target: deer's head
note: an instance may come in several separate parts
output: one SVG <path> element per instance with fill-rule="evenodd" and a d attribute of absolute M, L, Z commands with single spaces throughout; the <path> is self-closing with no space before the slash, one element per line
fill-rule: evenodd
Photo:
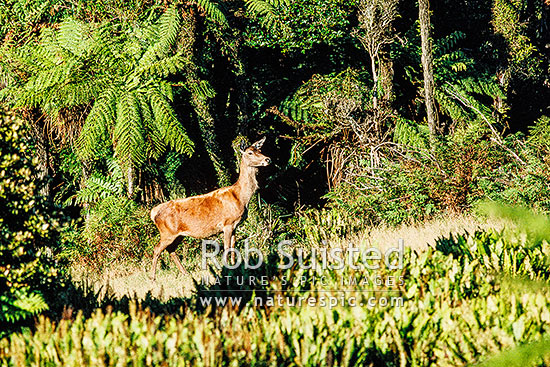
<path fill-rule="evenodd" d="M 242 163 L 240 163 L 250 167 L 257 167 L 266 166 L 271 163 L 271 159 L 260 152 L 260 150 L 264 143 L 267 137 L 263 137 L 262 139 L 254 143 L 248 147 L 241 145 L 240 149 L 242 154 Z"/>

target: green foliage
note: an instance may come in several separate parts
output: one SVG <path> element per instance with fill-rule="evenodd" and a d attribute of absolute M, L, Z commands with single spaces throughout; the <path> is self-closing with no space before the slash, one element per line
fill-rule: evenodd
<path fill-rule="evenodd" d="M 451 235 L 447 238 L 439 238 L 436 243 L 436 248 L 446 254 L 450 254 L 459 261 L 472 261 L 476 260 L 488 270 L 501 275 L 524 276 L 533 279 L 548 279 L 550 275 L 548 271 L 549 260 L 547 255 L 550 248 L 548 242 L 534 242 L 519 238 L 512 238 L 506 239 L 503 234 L 495 231 L 482 232 L 477 230 L 473 235 Z M 547 222 L 545 232 L 549 230 Z"/>
<path fill-rule="evenodd" d="M 15 324 L 32 316 L 42 312 L 48 309 L 48 306 L 40 293 L 31 292 L 28 288 L 15 289 L 10 295 L 0 295 L 0 302 L 2 313 L 0 319 L 0 323 L 4 324 Z M 8 330 L 3 330 L 0 334 L 1 335 Z"/>
<path fill-rule="evenodd" d="M 164 363 L 175 365 L 190 363 L 226 365 L 235 360 L 245 360 L 251 365 L 269 364 L 310 366 L 329 365 L 402 365 L 406 363 L 418 366 L 456 366 L 480 361 L 495 353 L 531 343 L 529 357 L 535 364 L 544 341 L 539 341 L 550 328 L 549 285 L 536 288 L 530 285 L 520 287 L 502 279 L 487 263 L 474 258 L 454 258 L 432 248 L 420 254 L 407 250 L 404 255 L 403 269 L 393 270 L 383 267 L 372 274 L 363 267 L 354 271 L 349 267 L 341 271 L 292 268 L 277 272 L 276 266 L 281 257 L 271 256 L 267 265 L 254 271 L 256 275 L 269 274 L 271 280 L 266 288 L 244 297 L 250 300 L 239 307 L 231 306 L 208 308 L 205 313 L 191 305 L 180 310 L 179 317 L 163 317 L 130 303 L 127 312 L 97 310 L 89 317 L 80 313 L 70 320 L 61 320 L 58 325 L 46 318 L 40 318 L 35 332 L 16 334 L 0 342 L 0 362 L 4 364 L 35 364 L 46 365 L 60 361 L 67 366 L 80 365 L 85 361 L 94 361 L 108 365 L 136 365 Z M 284 304 L 289 296 L 299 296 L 320 302 L 321 297 L 329 295 L 340 297 L 340 292 L 326 288 L 325 283 L 336 284 L 350 276 L 371 278 L 375 276 L 403 278 L 392 286 L 363 285 L 345 295 L 349 298 L 352 294 L 357 302 L 372 300 L 372 289 L 385 290 L 373 298 L 380 300 L 384 297 L 402 297 L 403 305 L 360 307 L 338 304 L 332 307 L 285 305 L 272 307 L 255 307 L 253 297 L 281 296 Z M 488 244 L 492 254 L 502 241 L 498 232 L 488 235 L 495 239 Z M 484 243 L 483 236 L 465 236 L 466 242 L 479 246 Z M 300 284 L 299 279 L 310 279 L 314 276 L 324 276 L 324 285 L 312 281 Z M 228 291 L 212 285 L 212 294 L 228 296 Z M 242 266 L 226 274 L 253 274 Z M 501 363 L 506 364 L 511 358 L 509 351 L 501 356 Z M 530 255 L 539 261 L 543 254 L 534 250 Z M 208 297 L 208 292 L 201 292 L 194 300 L 200 304 L 198 297 Z M 286 288 L 281 284 L 283 274 L 287 280 Z"/>
<path fill-rule="evenodd" d="M 515 136 L 510 136 L 507 140 L 507 144 L 520 152 L 526 163 L 525 165 L 519 165 L 515 162 L 502 163 L 501 168 L 493 171 L 485 177 L 480 177 L 479 181 L 479 186 L 488 199 L 511 205 L 522 206 L 534 209 L 540 212 L 546 213 L 550 213 L 550 202 L 549 198 L 550 192 L 550 176 L 548 166 L 547 156 L 543 154 L 536 147 L 529 144 L 525 144 Z"/>
<path fill-rule="evenodd" d="M 122 196 L 124 193 L 124 177 L 120 165 L 114 160 L 107 161 L 108 172 L 109 170 L 107 177 L 97 172 L 93 173 L 84 183 L 81 189 L 65 204 L 81 204 L 92 205 L 99 202 L 108 197 L 113 197 Z"/>
<path fill-rule="evenodd" d="M 152 254 L 153 247 L 158 241 L 158 231 L 151 220 L 149 214 L 149 210 L 124 197 L 109 195 L 95 203 L 90 210 L 87 219 L 73 241 L 68 241 L 63 251 L 63 256 L 73 263 L 85 265 L 93 270 L 101 270 L 114 263 L 138 264 L 145 257 Z"/>
<path fill-rule="evenodd" d="M 302 158 L 300 152 L 304 150 L 304 147 L 320 141 L 328 142 L 340 136 L 347 130 L 359 130 L 367 123 L 361 119 L 362 110 L 368 98 L 361 75 L 358 71 L 348 68 L 343 71 L 326 75 L 315 75 L 281 103 L 280 114 L 283 121 L 296 129 L 296 136 L 290 163 L 296 165 Z"/>
<path fill-rule="evenodd" d="M 393 141 L 399 144 L 419 149 L 428 149 L 429 145 L 429 128 L 425 125 L 417 124 L 412 121 L 402 118 L 398 118 L 395 123 L 395 126 L 393 134 Z"/>
<path fill-rule="evenodd" d="M 531 126 L 529 128 L 529 135 L 527 140 L 531 146 L 543 156 L 547 155 L 550 151 L 550 117 L 542 116 Z"/>
<path fill-rule="evenodd" d="M 246 8 L 252 17 L 258 19 L 260 27 L 250 26 L 245 33 L 247 43 L 254 47 L 279 47 L 284 53 L 298 51 L 304 53 L 319 44 L 335 45 L 341 43 L 350 36 L 350 22 L 349 18 L 356 0 L 310 0 L 306 1 L 276 0 L 246 0 Z"/>
<path fill-rule="evenodd" d="M 1 335 L 19 325 L 24 321 L 48 308 L 41 293 L 50 287 L 57 277 L 57 270 L 53 265 L 53 258 L 45 253 L 54 251 L 60 223 L 54 207 L 48 205 L 47 200 L 39 194 L 41 183 L 34 178 L 37 162 L 28 155 L 32 148 L 32 143 L 28 138 L 28 133 L 21 120 L 2 110 L 0 124 L 0 196 L 0 314 Z"/>
<path fill-rule="evenodd" d="M 518 346 L 510 350 L 501 352 L 495 356 L 493 356 L 479 364 L 480 367 L 496 367 L 505 365 L 509 367 L 515 367 L 534 366 L 539 365 L 543 360 L 542 365 L 548 365 L 550 362 L 550 342 L 546 336 L 539 340 L 523 345 Z"/>
<path fill-rule="evenodd" d="M 74 20 L 65 20 L 57 30 L 49 28 L 43 30 L 40 40 L 15 49 L 6 56 L 14 62 L 10 72 L 20 75 L 19 82 L 2 91 L 3 97 L 19 108 L 41 108 L 51 119 L 58 120 L 65 109 L 86 106 L 93 103 L 76 144 L 77 151 L 83 159 L 90 159 L 106 145 L 111 145 L 119 162 L 124 165 L 132 164 L 139 167 L 149 158 L 157 158 L 169 147 L 176 151 L 190 155 L 194 147 L 172 106 L 173 100 L 172 85 L 165 79 L 170 75 L 182 70 L 187 60 L 183 52 L 174 49 L 182 24 L 178 9 L 170 6 L 154 24 L 138 24 L 131 27 L 109 23 L 101 25 L 88 24 Z"/>
<path fill-rule="evenodd" d="M 358 216 L 372 223 L 380 223 L 395 224 L 421 221 L 443 212 L 462 212 L 471 208 L 477 203 L 487 198 L 498 202 L 526 206 L 545 212 L 550 211 L 548 165 L 540 158 L 533 155 L 531 147 L 525 145 L 520 153 L 528 163 L 524 166 L 511 159 L 506 149 L 488 140 L 484 139 L 483 135 L 473 134 L 457 140 L 442 143 L 432 151 L 420 149 L 403 152 L 390 150 L 384 152 L 385 156 L 377 167 L 373 168 L 369 160 L 360 160 L 358 164 L 350 162 L 354 175 L 354 180 L 342 183 L 326 195 L 332 210 L 343 210 L 354 216 Z M 506 142 L 508 149 L 517 147 L 518 140 L 510 139 Z M 420 146 L 425 143 L 425 134 L 420 136 L 421 140 L 408 145 Z M 413 131 L 412 137 L 419 136 Z"/>
<path fill-rule="evenodd" d="M 272 32 L 284 31 L 280 29 L 285 25 L 278 16 L 277 11 L 278 10 L 288 9 L 292 1 L 288 0 L 270 0 L 266 1 L 262 0 L 245 0 L 247 11 L 255 17 L 260 19 L 260 23 L 263 27 Z"/>
<path fill-rule="evenodd" d="M 532 78 L 538 77 L 542 71 L 542 60 L 536 47 L 526 32 L 527 24 L 521 20 L 527 16 L 531 16 L 527 8 L 527 2 L 523 0 L 497 0 L 493 2 L 492 10 L 493 14 L 493 23 L 497 34 L 501 34 L 506 40 L 508 44 L 510 61 L 513 71 L 521 73 L 523 77 Z"/>
<path fill-rule="evenodd" d="M 478 208 L 481 212 L 489 216 L 505 220 L 514 224 L 520 232 L 526 235 L 528 241 L 538 245 L 542 243 L 542 241 L 550 242 L 550 223 L 549 219 L 546 215 L 534 212 L 526 207 L 516 206 L 512 206 L 507 203 L 498 203 L 487 201 L 481 202 Z"/>
<path fill-rule="evenodd" d="M 63 0 L 49 0 L 45 1 L 37 0 L 33 1 L 11 0 L 7 0 L 0 3 L 0 39 L 8 38 L 9 39 L 19 39 L 31 36 L 33 28 L 46 19 L 54 21 L 60 19 L 66 12 L 66 10 L 61 10 L 53 14 L 50 13 L 51 9 L 62 6 Z"/>
<path fill-rule="evenodd" d="M 492 105 L 486 102 L 488 99 L 492 101 L 496 99 L 504 100 L 505 96 L 494 76 L 481 66 L 465 51 L 461 45 L 467 35 L 462 32 L 456 31 L 434 41 L 434 66 L 435 96 L 440 112 L 450 118 L 452 122 L 462 125 L 470 125 L 478 119 L 484 119 L 492 123 L 498 122 L 494 117 L 505 113 L 502 107 L 496 110 Z M 418 86 L 422 85 L 421 52 L 418 24 L 415 22 L 415 27 L 409 30 L 405 36 L 410 40 L 404 45 L 394 44 L 392 53 L 400 62 L 404 62 L 405 75 L 412 84 Z M 421 99 L 416 99 L 417 106 L 421 106 Z"/>

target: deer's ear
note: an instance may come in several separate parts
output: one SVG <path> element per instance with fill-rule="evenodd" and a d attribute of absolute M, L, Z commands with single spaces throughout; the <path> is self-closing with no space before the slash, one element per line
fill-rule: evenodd
<path fill-rule="evenodd" d="M 240 144 L 239 149 L 241 153 L 244 153 L 245 149 L 246 151 L 247 145 L 246 143 L 243 139 Z"/>
<path fill-rule="evenodd" d="M 266 139 L 265 135 L 263 138 L 251 145 L 255 148 L 259 150 L 263 145 Z"/>

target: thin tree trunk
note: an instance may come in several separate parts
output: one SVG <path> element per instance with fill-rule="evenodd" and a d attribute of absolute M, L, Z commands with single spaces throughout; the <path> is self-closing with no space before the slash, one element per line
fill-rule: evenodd
<path fill-rule="evenodd" d="M 375 55 L 371 54 L 370 53 L 371 64 L 371 68 L 373 79 L 373 89 L 374 87 L 373 94 L 373 108 L 375 111 L 378 107 L 378 92 L 379 88 L 378 81 L 378 71 L 376 65 L 375 59 Z"/>
<path fill-rule="evenodd" d="M 134 181 L 135 181 L 133 165 L 130 163 L 127 169 L 127 192 L 128 198 L 132 198 L 132 197 L 134 193 Z"/>
<path fill-rule="evenodd" d="M 42 127 L 41 124 L 33 125 L 33 130 L 35 137 L 36 148 L 37 148 L 38 163 L 36 167 L 38 172 L 38 177 L 40 184 L 40 189 L 39 191 L 42 196 L 49 197 L 50 193 L 49 170 L 49 143 L 48 138 L 49 137 L 45 136 L 43 125 Z"/>
<path fill-rule="evenodd" d="M 430 141 L 433 145 L 436 139 L 438 127 L 438 116 L 435 108 L 434 93 L 433 59 L 433 53 L 432 40 L 430 36 L 430 30 L 431 26 L 429 8 L 429 0 L 419 0 L 419 16 L 421 36 L 422 54 L 422 63 L 424 82 L 424 93 L 427 117 L 428 124 L 430 135 Z"/>
<path fill-rule="evenodd" d="M 381 98 L 385 104 L 391 104 L 394 100 L 395 94 L 393 82 L 394 77 L 393 62 L 387 53 L 383 53 L 380 58 L 379 72 L 379 76 L 380 84 L 382 92 Z"/>

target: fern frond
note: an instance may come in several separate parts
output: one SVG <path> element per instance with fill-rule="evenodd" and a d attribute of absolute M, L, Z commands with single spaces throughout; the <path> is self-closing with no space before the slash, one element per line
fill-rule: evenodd
<path fill-rule="evenodd" d="M 171 102 L 173 102 L 174 97 L 173 92 L 172 84 L 166 81 L 160 81 L 158 85 L 161 94 Z"/>
<path fill-rule="evenodd" d="M 156 123 L 151 106 L 150 101 L 145 93 L 137 93 L 140 105 L 141 116 L 144 123 L 145 134 L 145 138 L 147 142 L 147 156 L 157 159 L 160 155 L 166 151 L 167 145 L 164 140 L 163 134 Z"/>
<path fill-rule="evenodd" d="M 215 91 L 207 80 L 191 80 L 186 85 L 192 94 L 201 98 L 202 99 L 212 98 L 215 97 Z"/>
<path fill-rule="evenodd" d="M 307 123 L 310 122 L 310 117 L 311 115 L 309 111 L 310 104 L 299 96 L 292 96 L 285 99 L 281 104 L 281 111 L 288 116 L 294 121 L 298 121 Z"/>
<path fill-rule="evenodd" d="M 135 70 L 134 74 L 137 75 L 142 76 L 146 78 L 151 77 L 164 78 L 171 74 L 175 74 L 180 71 L 184 69 L 184 67 L 189 60 L 179 53 L 178 54 L 160 59 L 141 66 Z"/>
<path fill-rule="evenodd" d="M 429 145 L 429 130 L 427 126 L 423 125 L 416 124 L 412 121 L 402 118 L 396 120 L 396 122 L 393 137 L 394 142 L 407 146 L 419 149 L 428 149 Z"/>
<path fill-rule="evenodd" d="M 143 54 L 138 63 L 139 67 L 146 68 L 157 60 L 161 59 L 169 55 L 177 39 L 177 37 L 181 28 L 181 17 L 177 8 L 174 4 L 166 10 L 152 29 L 152 32 L 156 33 L 156 40 L 146 50 Z"/>
<path fill-rule="evenodd" d="M 434 45 L 434 52 L 437 57 L 446 54 L 450 53 L 453 48 L 455 48 L 459 41 L 466 38 L 466 34 L 460 31 L 456 31 L 443 38 L 437 40 Z"/>
<path fill-rule="evenodd" d="M 211 0 L 195 0 L 200 9 L 202 9 L 209 19 L 223 26 L 227 26 L 227 19 L 226 17 L 220 8 L 218 4 Z"/>
<path fill-rule="evenodd" d="M 75 143 L 77 151 L 81 158 L 85 159 L 93 157 L 94 153 L 108 141 L 110 140 L 109 131 L 111 124 L 116 118 L 116 100 L 121 90 L 114 88 L 110 88 L 100 95 L 96 101 L 87 117 L 79 137 Z"/>
<path fill-rule="evenodd" d="M 94 203 L 111 196 L 118 196 L 122 195 L 124 191 L 124 187 L 122 178 L 116 179 L 109 177 L 105 177 L 96 173 L 94 176 L 89 177 L 83 185 L 82 189 L 78 191 L 76 195 L 74 196 L 71 204 L 75 204 L 79 205 L 89 203 Z"/>
<path fill-rule="evenodd" d="M 14 294 L 10 296 L 4 295 L 0 296 L 0 304 L 2 311 L 0 314 L 0 321 L 3 322 L 14 323 L 26 319 L 31 316 L 35 315 L 48 309 L 49 308 L 47 304 L 40 293 L 36 292 L 32 292 L 27 289 L 21 289 L 14 292 Z"/>
<path fill-rule="evenodd" d="M 181 27 L 181 17 L 177 7 L 174 5 L 167 9 L 162 15 L 159 20 L 159 39 L 158 43 L 163 45 L 167 51 L 170 46 L 174 45 Z"/>
<path fill-rule="evenodd" d="M 75 56 L 81 56 L 89 44 L 89 29 L 87 25 L 78 21 L 70 19 L 62 22 L 57 33 L 57 40 L 59 47 L 60 47 L 70 52 Z"/>
<path fill-rule="evenodd" d="M 115 156 L 122 162 L 126 164 L 133 163 L 139 166 L 146 160 L 146 153 L 145 146 L 143 122 L 141 118 L 140 111 L 139 100 L 134 91 L 125 90 L 117 102 L 117 106 L 116 111 L 117 115 L 116 122 L 113 133 L 113 137 Z"/>
<path fill-rule="evenodd" d="M 449 116 L 452 119 L 456 121 L 466 121 L 474 117 L 464 109 L 463 105 L 457 102 L 455 98 L 450 98 L 448 94 L 444 93 L 441 89 L 436 89 L 434 94 L 437 101 L 442 112 Z"/>
<path fill-rule="evenodd" d="M 111 177 L 117 182 L 119 182 L 119 186 L 120 186 L 119 190 L 121 190 L 120 193 L 122 193 L 123 186 L 124 186 L 123 182 L 124 178 L 123 172 L 121 167 L 117 160 L 113 159 L 108 159 L 107 162 L 107 167 Z"/>
<path fill-rule="evenodd" d="M 163 134 L 164 140 L 176 151 L 183 154 L 192 155 L 194 147 L 193 143 L 189 138 L 185 130 L 176 117 L 175 113 L 166 97 L 162 95 L 160 91 L 153 89 L 148 92 L 155 122 L 158 128 Z"/>
<path fill-rule="evenodd" d="M 247 11 L 251 13 L 255 17 L 260 19 L 261 25 L 267 29 L 274 30 L 278 28 L 280 29 L 284 27 L 279 18 L 276 12 L 276 7 L 279 7 L 283 5 L 288 5 L 290 1 L 280 0 L 246 0 L 245 4 L 246 4 Z"/>

